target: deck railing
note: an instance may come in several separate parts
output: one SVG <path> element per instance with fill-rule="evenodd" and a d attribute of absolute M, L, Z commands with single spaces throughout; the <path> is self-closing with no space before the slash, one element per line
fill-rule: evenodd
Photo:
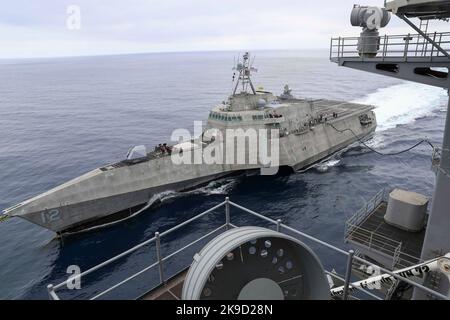
<path fill-rule="evenodd" d="M 366 247 L 369 251 L 376 251 L 383 254 L 388 257 L 392 258 L 391 268 L 393 269 L 397 265 L 399 261 L 399 257 L 402 249 L 402 243 L 384 236 L 374 231 L 370 231 L 357 225 L 351 225 L 348 223 L 346 223 L 346 230 L 352 230 L 351 232 L 346 234 L 345 239 L 346 242 L 355 242 Z"/>
<path fill-rule="evenodd" d="M 386 189 L 382 189 L 359 210 L 345 222 L 344 238 L 345 242 L 355 242 L 363 246 L 372 251 L 376 251 L 392 258 L 392 269 L 397 268 L 401 268 L 408 267 L 422 262 L 424 261 L 419 258 L 408 254 L 402 251 L 402 242 L 394 240 L 376 232 L 368 230 L 362 226 L 366 220 L 383 202 L 387 204 L 388 198 L 388 193 Z"/>
<path fill-rule="evenodd" d="M 447 56 L 439 50 L 430 42 L 426 38 L 419 34 L 407 34 L 405 35 L 365 36 L 362 42 L 360 37 L 340 37 L 331 39 L 330 54 L 331 61 L 339 61 L 340 59 L 357 58 L 363 60 L 368 60 L 376 58 L 383 61 L 396 60 L 404 61 L 413 60 L 419 58 L 431 61 L 437 58 L 442 58 Z M 446 52 L 450 52 L 450 32 L 446 32 L 440 33 L 435 32 L 425 34 L 442 48 Z M 378 52 L 373 56 L 374 46 L 378 47 Z M 362 44 L 357 46 L 361 42 Z"/>
<path fill-rule="evenodd" d="M 231 213 L 230 208 L 234 207 L 273 226 L 276 231 L 290 234 L 303 240 L 308 240 L 317 245 L 331 250 L 346 257 L 346 269 L 344 278 L 334 272 L 326 271 L 328 275 L 344 282 L 344 288 L 342 296 L 344 300 L 348 298 L 352 271 L 352 267 L 355 262 L 365 264 L 379 269 L 379 270 L 422 290 L 439 299 L 448 299 L 446 296 L 432 290 L 408 278 L 405 278 L 383 267 L 375 265 L 373 263 L 355 255 L 353 250 L 346 251 L 282 223 L 281 219 L 275 220 L 239 205 L 226 198 L 225 201 L 202 213 L 170 229 L 160 233 L 156 232 L 152 238 L 116 256 L 85 271 L 78 275 L 72 276 L 67 280 L 56 285 L 49 284 L 47 288 L 50 299 L 55 300 L 60 300 L 58 293 L 59 290 L 67 289 L 74 280 L 78 280 L 121 259 L 150 244 L 156 245 L 156 254 L 155 261 L 145 268 L 90 298 L 92 300 L 102 297 L 148 271 L 156 268 L 159 275 L 159 282 L 158 286 L 163 284 L 172 277 L 165 274 L 165 262 L 169 259 L 185 253 L 187 249 L 200 242 L 222 231 L 236 227 L 231 220 Z M 206 216 L 217 214 L 217 210 L 224 207 L 225 223 L 213 231 L 209 232 L 192 242 L 164 257 L 161 252 L 161 243 L 165 237 L 186 226 Z M 380 300 L 382 299 L 374 293 L 362 288 L 356 288 L 372 298 Z M 149 288 L 149 292 L 153 288 Z"/>
<path fill-rule="evenodd" d="M 346 223 L 346 227 L 344 237 L 345 239 L 352 232 L 354 227 L 358 226 L 366 220 L 369 216 L 383 201 L 387 201 L 387 194 L 385 189 L 382 189 L 372 198 L 365 204 L 365 206 L 360 209 L 352 216 L 348 219 Z"/>

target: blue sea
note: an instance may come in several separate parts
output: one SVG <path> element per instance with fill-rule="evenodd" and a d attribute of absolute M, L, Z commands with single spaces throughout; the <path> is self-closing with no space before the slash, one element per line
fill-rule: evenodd
<path fill-rule="evenodd" d="M 196 53 L 174 53 L 0 61 L 0 210 L 8 207 L 97 167 L 123 159 L 130 146 L 143 144 L 151 148 L 157 143 L 168 142 L 173 129 L 181 128 L 192 129 L 194 121 L 205 120 L 211 108 L 225 99 L 231 93 L 233 61 L 238 52 L 200 52 Z M 46 285 L 67 280 L 67 266 L 76 265 L 85 270 L 153 236 L 156 231 L 163 231 L 223 201 L 226 196 L 237 203 L 276 219 L 347 250 L 343 240 L 345 221 L 382 188 L 402 187 L 431 196 L 435 179 L 430 167 L 431 150 L 426 144 L 403 155 L 386 157 L 375 154 L 357 144 L 306 172 L 272 177 L 254 176 L 223 180 L 191 192 L 166 196 L 161 204 L 125 222 L 99 230 L 58 240 L 53 233 L 18 218 L 10 219 L 0 224 L 0 299 L 47 299 Z M 354 101 L 375 105 L 379 126 L 369 145 L 384 152 L 392 152 L 406 148 L 426 137 L 436 144 L 441 144 L 448 93 L 442 89 L 402 81 L 339 67 L 328 61 L 327 51 L 300 51 L 261 51 L 253 52 L 258 73 L 253 76 L 255 85 L 280 95 L 285 84 L 289 84 L 296 96 Z M 63 299 L 89 298 L 156 261 L 154 247 L 146 246 L 127 257 L 82 279 L 82 290 L 63 290 L 59 293 Z M 224 218 L 223 212 L 218 212 L 163 239 L 163 253 L 168 254 L 181 247 L 188 241 L 217 227 Z M 135 298 L 154 285 L 159 277 L 154 269 L 106 295 L 108 299 Z M 333 268 L 342 273 L 345 259 L 313 245 L 327 269 Z M 188 266 L 197 247 L 190 253 L 166 263 L 167 275 Z M 232 209 L 232 223 L 248 225 L 258 223 L 256 219 Z"/>

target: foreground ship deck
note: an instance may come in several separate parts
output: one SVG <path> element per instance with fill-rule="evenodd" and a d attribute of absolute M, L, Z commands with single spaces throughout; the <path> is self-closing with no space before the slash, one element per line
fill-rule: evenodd
<path fill-rule="evenodd" d="M 197 259 L 195 254 L 204 244 L 229 230 L 238 228 L 234 223 L 242 218 L 237 212 L 248 214 L 257 224 L 261 224 L 266 227 L 272 227 L 278 232 L 297 238 L 312 244 L 321 252 L 320 257 L 324 258 L 331 255 L 342 257 L 342 266 L 336 265 L 332 267 L 345 272 L 341 277 L 337 272 L 324 271 L 335 284 L 331 287 L 333 299 L 348 299 L 352 292 L 352 298 L 363 299 L 376 299 L 381 300 L 387 297 L 384 294 L 352 283 L 351 269 L 356 264 L 362 264 L 378 268 L 388 276 L 416 287 L 435 297 L 442 299 L 450 298 L 424 287 L 419 282 L 421 277 L 410 277 L 408 272 L 397 273 L 354 255 L 352 250 L 346 251 L 293 228 L 285 224 L 280 220 L 275 220 L 234 203 L 227 198 L 225 201 L 202 213 L 170 229 L 160 233 L 156 232 L 154 237 L 80 274 L 81 279 L 115 263 L 119 260 L 125 258 L 141 249 L 150 256 L 154 255 L 154 262 L 144 268 L 112 286 L 109 283 L 107 288 L 100 289 L 97 282 L 95 285 L 97 289 L 91 299 L 110 299 L 119 292 L 130 292 L 129 284 L 138 279 L 142 288 L 137 296 L 129 296 L 128 299 L 157 300 L 177 300 L 181 299 L 184 284 L 192 258 Z M 216 221 L 221 217 L 226 222 L 213 230 L 203 230 L 201 234 L 191 239 L 187 242 L 178 242 L 181 247 L 173 248 L 171 252 L 164 256 L 162 254 L 162 243 L 166 236 L 176 237 L 175 232 L 196 223 L 202 219 L 213 216 Z M 48 285 L 49 298 L 57 300 L 65 296 L 66 286 L 70 279 L 57 285 Z M 179 271 L 169 271 L 170 258 L 187 262 Z M 289 280 L 292 276 L 289 272 L 285 274 Z M 344 283 L 342 291 L 337 287 Z M 389 282 L 383 281 L 394 285 L 395 281 Z M 287 294 L 286 299 L 293 298 Z M 232 277 L 228 281 L 233 282 Z M 274 264 L 275 269 L 279 266 Z"/>

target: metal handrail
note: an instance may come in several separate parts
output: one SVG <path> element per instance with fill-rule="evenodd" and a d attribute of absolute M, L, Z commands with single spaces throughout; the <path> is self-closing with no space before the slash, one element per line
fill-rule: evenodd
<path fill-rule="evenodd" d="M 387 254 L 392 257 L 392 270 L 399 263 L 399 256 L 402 252 L 402 243 L 392 239 L 373 231 L 368 230 L 360 226 L 380 204 L 386 200 L 386 190 L 382 189 L 370 200 L 366 204 L 363 208 L 362 208 L 354 215 L 348 219 L 345 225 L 344 237 L 345 241 L 353 240 L 365 246 L 370 250 L 372 250 Z"/>
<path fill-rule="evenodd" d="M 406 61 L 410 58 L 428 58 L 432 61 L 433 57 L 447 57 L 441 50 L 436 50 L 434 45 L 420 34 L 407 34 L 405 35 L 364 36 L 364 39 L 373 41 L 364 41 L 362 49 L 359 45 L 361 37 L 345 37 L 331 38 L 330 51 L 330 59 L 353 58 L 366 59 L 375 58 L 384 60 L 387 58 L 400 58 Z M 435 32 L 433 33 L 427 33 L 426 36 L 434 41 L 438 46 L 443 48 L 446 52 L 450 52 L 450 32 L 445 32 L 439 33 Z M 373 50 L 373 46 L 378 46 L 378 51 L 376 57 L 368 57 L 364 55 L 366 49 Z"/>
<path fill-rule="evenodd" d="M 348 219 L 346 223 L 346 227 L 349 226 L 354 225 L 358 225 L 364 221 L 370 215 L 373 210 L 379 206 L 382 202 L 386 200 L 386 190 L 382 189 L 373 197 L 367 202 L 366 201 L 366 205 L 359 210 L 352 216 Z M 347 235 L 347 232 L 352 232 L 346 228 L 345 232 L 346 232 Z"/>
<path fill-rule="evenodd" d="M 113 286 L 104 291 L 90 299 L 90 300 L 94 300 L 108 293 L 129 281 L 148 271 L 156 266 L 160 267 L 159 271 L 160 275 L 160 282 L 163 283 L 164 279 L 162 268 L 163 264 L 162 263 L 167 260 L 187 249 L 191 247 L 197 243 L 207 238 L 225 227 L 225 225 L 223 225 L 218 228 L 196 240 L 190 243 L 184 247 L 163 258 L 159 258 L 158 261 L 146 268 L 133 275 Z"/>
<path fill-rule="evenodd" d="M 399 261 L 399 256 L 402 252 L 402 242 L 391 239 L 380 234 L 374 231 L 370 231 L 364 228 L 356 226 L 352 226 L 352 232 L 346 235 L 345 240 L 357 242 L 362 245 L 373 251 L 377 251 L 381 253 L 389 255 L 392 259 L 392 263 L 391 266 L 393 270 Z"/>
<path fill-rule="evenodd" d="M 399 241 L 393 240 L 374 231 L 370 231 L 364 228 L 360 227 L 356 227 L 354 231 L 350 234 L 348 236 L 345 240 L 348 240 L 352 238 L 357 238 L 361 240 L 366 240 L 364 241 L 368 243 L 369 248 L 370 248 L 377 242 L 381 244 L 385 247 L 389 247 L 395 250 L 402 243 Z"/>
<path fill-rule="evenodd" d="M 402 242 L 394 240 L 376 232 L 377 231 L 372 231 L 360 226 L 371 213 L 383 202 L 387 202 L 387 194 L 386 189 L 382 189 L 363 207 L 347 220 L 345 225 L 344 236 L 345 241 L 355 240 L 360 242 L 361 246 L 367 244 L 368 248 L 392 255 L 393 261 L 392 268 L 398 265 L 407 266 L 413 265 L 415 263 L 423 262 L 423 260 L 402 251 Z M 374 242 L 382 244 L 381 248 L 373 246 Z M 408 263 L 406 265 L 400 262 Z"/>
<path fill-rule="evenodd" d="M 354 255 L 352 250 L 346 251 L 309 235 L 282 223 L 281 219 L 275 220 L 267 217 L 230 201 L 228 196 L 225 201 L 202 213 L 160 234 L 157 232 L 154 237 L 84 272 L 79 275 L 73 276 L 67 280 L 55 286 L 49 284 L 47 288 L 50 299 L 55 300 L 61 299 L 55 292 L 75 279 L 79 279 L 99 269 L 116 261 L 121 258 L 134 252 L 140 248 L 151 243 L 155 243 L 157 247 L 157 261 L 137 273 L 100 293 L 93 297 L 92 300 L 100 297 L 133 279 L 147 271 L 157 266 L 159 267 L 160 285 L 166 281 L 163 272 L 164 267 L 163 262 L 172 257 L 186 250 L 186 249 L 203 240 L 224 228 L 237 227 L 230 222 L 230 206 L 233 206 L 274 225 L 279 233 L 285 230 L 323 246 L 347 257 L 347 264 L 344 289 L 344 300 L 348 297 L 353 264 L 355 261 L 373 266 L 397 279 L 401 280 L 434 296 L 441 299 L 448 299 L 448 297 L 432 290 L 414 281 L 396 274 L 385 268 L 374 264 L 360 257 Z M 161 238 L 188 224 L 201 218 L 209 214 L 225 205 L 225 224 L 207 234 L 165 257 L 161 257 L 160 244 Z"/>

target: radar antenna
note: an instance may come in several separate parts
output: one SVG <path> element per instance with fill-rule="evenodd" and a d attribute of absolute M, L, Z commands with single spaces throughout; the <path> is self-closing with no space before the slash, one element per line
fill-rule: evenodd
<path fill-rule="evenodd" d="M 237 65 L 232 69 L 239 72 L 239 76 L 237 78 L 237 82 L 232 95 L 236 95 L 239 85 L 243 86 L 242 87 L 242 93 L 247 93 L 248 87 L 252 88 L 251 89 L 252 93 L 256 95 L 256 91 L 251 80 L 251 72 L 257 72 L 257 69 L 252 66 L 254 59 L 250 64 L 250 55 L 247 51 L 242 57 L 242 59 L 238 58 Z M 234 76 L 233 79 L 234 81 Z"/>

